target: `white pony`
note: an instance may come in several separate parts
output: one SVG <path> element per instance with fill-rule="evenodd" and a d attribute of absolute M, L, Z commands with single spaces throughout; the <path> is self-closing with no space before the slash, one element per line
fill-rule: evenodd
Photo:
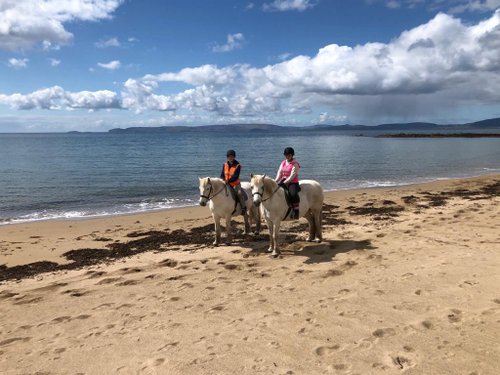
<path fill-rule="evenodd" d="M 264 175 L 252 175 L 251 180 L 251 186 L 254 204 L 259 207 L 262 203 L 262 212 L 269 228 L 270 238 L 270 246 L 268 250 L 275 256 L 280 255 L 278 239 L 279 241 L 280 225 L 281 221 L 288 219 L 289 209 L 285 195 L 285 191 L 271 178 Z M 299 183 L 301 191 L 299 193 L 300 200 L 299 211 L 299 217 L 305 217 L 309 223 L 309 234 L 308 241 L 322 242 L 322 207 L 324 199 L 323 190 L 320 184 L 313 180 L 301 180 Z"/>
<path fill-rule="evenodd" d="M 241 208 L 239 204 L 237 206 L 230 189 L 222 179 L 206 177 L 204 178 L 199 178 L 199 186 L 200 196 L 199 205 L 206 206 L 209 201 L 209 208 L 212 214 L 215 226 L 215 241 L 212 243 L 216 246 L 220 244 L 221 240 L 221 232 L 220 221 L 223 217 L 226 222 L 226 243 L 230 244 L 232 240 L 231 225 L 231 217 L 236 216 L 241 214 Z M 245 192 L 247 196 L 245 203 L 246 203 L 247 214 L 244 215 L 245 231 L 246 235 L 250 233 L 250 227 L 253 220 L 255 223 L 255 234 L 259 234 L 260 230 L 260 211 L 254 207 L 252 203 L 250 182 L 242 182 L 241 187 Z"/>

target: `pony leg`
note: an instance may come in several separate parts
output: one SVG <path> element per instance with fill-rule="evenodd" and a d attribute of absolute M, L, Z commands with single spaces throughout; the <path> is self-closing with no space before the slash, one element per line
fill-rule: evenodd
<path fill-rule="evenodd" d="M 273 223 L 268 219 L 266 219 L 267 225 L 269 230 L 270 244 L 269 249 L 268 247 L 268 252 L 270 252 L 274 251 L 274 230 Z"/>
<path fill-rule="evenodd" d="M 232 240 L 232 236 L 231 219 L 231 215 L 227 216 L 226 217 L 226 244 L 229 245 L 231 244 Z"/>
<path fill-rule="evenodd" d="M 221 240 L 221 236 L 220 217 L 213 214 L 213 218 L 215 226 L 215 240 L 213 243 L 214 246 L 218 246 L 220 244 Z"/>
<path fill-rule="evenodd" d="M 307 219 L 309 226 L 309 235 L 307 239 L 308 242 L 313 241 L 315 237 L 316 233 L 316 230 L 315 219 L 311 211 L 307 211 L 309 212 L 305 215 L 306 220 Z"/>
<path fill-rule="evenodd" d="M 257 235 L 259 235 L 261 228 L 261 223 L 260 210 L 258 209 L 253 208 L 253 215 L 255 223 L 255 230 L 254 234 Z"/>
<path fill-rule="evenodd" d="M 316 213 L 314 214 L 315 228 L 316 228 L 315 239 L 316 242 L 321 242 L 322 240 L 322 210 L 320 207 L 320 210 Z"/>
<path fill-rule="evenodd" d="M 245 235 L 249 235 L 250 233 L 250 226 L 248 210 L 244 215 L 244 221 L 245 229 L 244 233 Z"/>
<path fill-rule="evenodd" d="M 275 257 L 279 255 L 280 254 L 279 245 L 280 224 L 280 221 L 278 221 L 274 223 L 273 235 L 274 239 L 274 247 L 271 255 Z"/>

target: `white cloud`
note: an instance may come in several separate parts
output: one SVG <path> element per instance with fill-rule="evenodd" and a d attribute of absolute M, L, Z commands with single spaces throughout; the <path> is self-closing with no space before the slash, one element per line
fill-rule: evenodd
<path fill-rule="evenodd" d="M 72 40 L 73 34 L 65 29 L 64 24 L 73 21 L 97 21 L 110 18 L 113 13 L 124 0 L 46 0 L 42 1 L 30 0 L 1 0 L 0 5 L 0 49 L 11 50 L 20 50 L 29 48 L 38 43 L 43 43 L 43 47 L 58 48 L 55 46 L 67 44 Z"/>
<path fill-rule="evenodd" d="M 377 114 L 402 118 L 424 113 L 439 113 L 446 109 L 482 105 L 498 105 L 500 98 L 500 10 L 478 24 L 465 24 L 455 17 L 441 13 L 425 24 L 404 32 L 389 43 L 370 43 L 354 46 L 326 45 L 313 56 L 299 56 L 260 68 L 239 64 L 220 68 L 214 65 L 205 65 L 126 80 L 120 95 L 107 91 L 90 94 L 82 92 L 71 95 L 56 87 L 49 92 L 41 91 L 25 95 L 17 94 L 0 96 L 0 101 L 16 108 L 53 108 L 62 107 L 94 109 L 99 102 L 103 108 L 125 108 L 136 112 L 151 111 L 165 111 L 178 114 L 185 112 L 192 116 L 207 115 L 224 118 L 244 118 L 250 116 L 261 119 L 267 116 L 286 118 L 297 115 L 310 115 L 322 107 L 322 112 L 335 113 L 334 119 L 373 118 Z M 181 82 L 193 87 L 166 95 L 158 92 L 169 82 Z"/>
<path fill-rule="evenodd" d="M 212 47 L 212 51 L 215 52 L 229 52 L 235 49 L 240 48 L 241 48 L 242 44 L 244 41 L 244 37 L 242 33 L 237 33 L 235 34 L 228 34 L 226 43 L 221 45 L 217 44 L 216 44 Z"/>
<path fill-rule="evenodd" d="M 451 8 L 450 12 L 454 13 L 471 12 L 484 12 L 494 10 L 500 8 L 500 0 L 468 0 L 466 1 L 462 1 L 462 4 L 457 5 Z"/>
<path fill-rule="evenodd" d="M 9 95 L 0 94 L 0 103 L 8 105 L 13 108 L 22 110 L 41 109 L 57 110 L 63 108 L 83 108 L 93 110 L 111 108 L 121 108 L 117 93 L 106 90 L 101 90 L 93 92 L 83 91 L 74 93 L 66 91 L 59 86 L 54 86 L 49 88 L 38 90 L 29 94 L 25 95 L 17 93 Z"/>
<path fill-rule="evenodd" d="M 419 6 L 423 6 L 433 11 L 438 10 L 442 10 L 451 13 L 476 12 L 483 12 L 494 11 L 500 7 L 500 0 L 432 0 L 428 1 L 424 0 L 370 0 L 369 3 L 384 1 L 386 8 L 395 9 L 403 7 L 410 8 L 415 8 Z"/>
<path fill-rule="evenodd" d="M 48 58 L 49 62 L 52 67 L 56 67 L 56 66 L 60 65 L 61 62 L 62 61 L 54 58 Z"/>
<path fill-rule="evenodd" d="M 289 59 L 292 54 L 288 52 L 284 52 L 286 53 L 283 53 L 279 55 L 278 54 L 278 59 L 282 61 Z"/>
<path fill-rule="evenodd" d="M 26 58 L 20 59 L 15 58 L 11 58 L 8 60 L 8 64 L 10 67 L 17 68 L 23 68 L 27 67 L 27 65 L 29 61 L 30 60 Z"/>
<path fill-rule="evenodd" d="M 114 60 L 107 63 L 98 63 L 97 65 L 100 67 L 105 68 L 103 69 L 114 70 L 118 69 L 122 66 L 121 65 L 120 61 L 116 60 Z"/>
<path fill-rule="evenodd" d="M 270 3 L 264 3 L 262 7 L 264 11 L 272 12 L 273 11 L 290 11 L 294 10 L 299 11 L 304 11 L 313 7 L 318 4 L 313 2 L 310 0 L 275 0 Z"/>
<path fill-rule="evenodd" d="M 98 41 L 94 44 L 97 48 L 119 47 L 122 45 L 116 37 L 111 37 L 113 38 L 106 39 L 102 39 Z"/>

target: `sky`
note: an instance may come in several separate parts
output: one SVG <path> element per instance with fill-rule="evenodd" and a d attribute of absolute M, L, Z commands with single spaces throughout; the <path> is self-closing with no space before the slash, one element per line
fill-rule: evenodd
<path fill-rule="evenodd" d="M 210 0 L 0 0 L 0 132 L 106 131 L 116 127 L 225 124 L 232 123 L 268 123 L 294 126 L 356 124 L 374 125 L 385 123 L 423 121 L 443 124 L 471 122 L 500 116 L 500 0 Z"/>

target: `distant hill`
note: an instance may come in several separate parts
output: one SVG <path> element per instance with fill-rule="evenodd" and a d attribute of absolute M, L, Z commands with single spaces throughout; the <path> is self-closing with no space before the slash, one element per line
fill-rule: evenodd
<path fill-rule="evenodd" d="M 150 127 L 132 127 L 123 129 L 117 128 L 109 130 L 110 133 L 168 133 L 191 132 L 198 132 L 202 131 L 207 132 L 222 132 L 226 133 L 237 132 L 248 132 L 271 131 L 276 131 L 284 128 L 280 126 L 271 124 L 229 124 L 225 125 L 214 125 L 192 126 L 172 126 Z"/>
<path fill-rule="evenodd" d="M 202 132 L 223 133 L 227 134 L 236 133 L 249 133 L 287 131 L 300 132 L 309 131 L 401 131 L 405 132 L 418 131 L 460 131 L 483 130 L 500 129 L 500 118 L 494 118 L 471 123 L 461 124 L 453 124 L 441 125 L 433 123 L 420 122 L 383 124 L 371 126 L 365 125 L 329 125 L 321 124 L 310 126 L 295 127 L 289 126 L 282 126 L 271 124 L 238 124 L 216 125 L 190 126 L 172 126 L 150 127 L 143 127 L 117 128 L 109 130 L 110 133 L 136 133 L 141 134 L 148 133 L 164 133 L 168 134 L 177 133 L 193 133 Z"/>

